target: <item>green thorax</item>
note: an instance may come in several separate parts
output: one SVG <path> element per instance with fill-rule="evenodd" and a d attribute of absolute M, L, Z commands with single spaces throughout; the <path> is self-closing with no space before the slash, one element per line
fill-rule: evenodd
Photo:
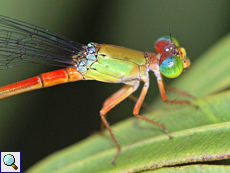
<path fill-rule="evenodd" d="M 77 69 L 84 77 L 86 79 L 96 80 L 105 82 L 122 83 L 126 83 L 129 81 L 137 79 L 138 80 L 142 80 L 146 77 L 147 73 L 146 60 L 145 53 L 138 51 L 122 47 L 111 45 L 103 44 L 89 43 L 86 51 L 85 56 L 78 60 Z"/>

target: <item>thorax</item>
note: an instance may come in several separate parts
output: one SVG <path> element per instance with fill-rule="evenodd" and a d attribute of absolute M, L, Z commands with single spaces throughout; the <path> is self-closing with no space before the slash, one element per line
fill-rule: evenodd
<path fill-rule="evenodd" d="M 143 52 L 127 48 L 111 45 L 103 44 L 89 43 L 93 46 L 88 50 L 90 51 L 86 51 L 86 55 L 76 60 L 78 63 L 76 65 L 78 71 L 82 74 L 85 79 L 90 80 L 96 80 L 105 82 L 116 83 L 128 83 L 133 80 L 139 80 L 144 81 L 148 76 L 148 68 L 147 64 L 148 60 L 148 54 Z"/>

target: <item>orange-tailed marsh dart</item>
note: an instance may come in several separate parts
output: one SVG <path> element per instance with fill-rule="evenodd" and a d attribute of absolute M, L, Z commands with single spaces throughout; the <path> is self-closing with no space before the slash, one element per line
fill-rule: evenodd
<path fill-rule="evenodd" d="M 101 120 L 107 128 L 117 148 L 117 151 L 112 161 L 113 164 L 121 149 L 105 117 L 106 113 L 126 98 L 130 96 L 139 86 L 140 81 L 145 82 L 140 95 L 136 102 L 133 112 L 134 116 L 143 120 L 147 121 L 160 127 L 171 137 L 165 126 L 138 114 L 149 87 L 149 71 L 152 71 L 156 77 L 162 100 L 169 103 L 189 104 L 192 105 L 189 101 L 171 101 L 167 99 L 165 88 L 181 94 L 188 95 L 187 93 L 165 86 L 163 80 L 163 76 L 170 78 L 177 78 L 184 70 L 190 66 L 190 61 L 186 55 L 185 49 L 179 46 L 178 42 L 174 37 L 166 36 L 159 38 L 155 43 L 155 48 L 157 53 L 143 52 L 123 47 L 118 46 L 91 42 L 86 45 L 75 42 L 55 33 L 31 24 L 0 15 L 0 69 L 3 70 L 29 64 L 42 64 L 65 67 L 65 68 L 50 72 L 41 74 L 37 76 L 12 84 L 0 88 L 0 99 L 36 89 L 48 87 L 58 84 L 83 80 L 95 80 L 110 83 L 123 83 L 124 86 L 107 99 L 105 101 L 100 112 Z"/>

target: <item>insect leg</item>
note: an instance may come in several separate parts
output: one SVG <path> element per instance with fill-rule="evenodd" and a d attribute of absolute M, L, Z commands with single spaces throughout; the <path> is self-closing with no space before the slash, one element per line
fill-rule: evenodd
<path fill-rule="evenodd" d="M 151 123 L 160 127 L 164 129 L 164 130 L 171 139 L 171 136 L 165 126 L 154 121 L 140 115 L 139 116 L 139 111 L 145 97 L 147 93 L 149 86 L 149 81 L 146 81 L 144 85 L 140 95 L 137 101 L 133 111 L 134 116 L 136 116 L 136 117 Z"/>
<path fill-rule="evenodd" d="M 126 85 L 121 88 L 121 89 L 116 92 L 105 101 L 101 110 L 100 113 L 101 118 L 104 124 L 108 130 L 117 148 L 117 152 L 114 157 L 112 161 L 113 165 L 121 149 L 120 146 L 117 141 L 113 133 L 112 132 L 111 128 L 107 121 L 105 117 L 106 117 L 106 113 L 126 98 L 131 94 L 137 89 L 139 85 L 139 81 L 132 85 Z"/>
<path fill-rule="evenodd" d="M 173 92 L 186 96 L 187 97 L 189 97 L 194 99 L 197 98 L 184 91 L 180 90 L 177 89 L 169 86 L 165 85 L 165 89 L 170 91 L 174 91 Z"/>
<path fill-rule="evenodd" d="M 132 95 L 131 96 L 130 94 L 129 99 L 135 102 L 137 102 L 138 98 Z M 141 106 L 146 109 L 150 109 L 149 108 L 147 104 L 143 102 Z"/>
<path fill-rule="evenodd" d="M 187 104 L 193 106 L 197 108 L 198 106 L 193 104 L 189 101 L 185 100 L 179 100 L 181 101 L 177 100 L 179 101 L 174 100 L 172 101 L 173 100 L 168 100 L 167 97 L 165 90 L 165 86 L 163 81 L 162 78 L 157 80 L 159 89 L 160 90 L 160 94 L 163 101 L 169 103 L 183 104 Z M 178 91 L 180 90 L 176 90 L 174 91 Z"/>

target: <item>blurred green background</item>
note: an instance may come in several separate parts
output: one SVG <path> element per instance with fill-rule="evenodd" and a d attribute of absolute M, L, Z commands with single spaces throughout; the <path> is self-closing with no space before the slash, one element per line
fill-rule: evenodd
<path fill-rule="evenodd" d="M 171 26 L 172 35 L 178 39 L 181 46 L 185 47 L 192 62 L 223 36 L 229 32 L 230 28 L 230 1 L 207 0 L 197 1 L 187 1 L 179 0 L 169 1 L 163 0 L 159 1 L 155 0 L 109 0 L 94 1 L 88 0 L 70 0 L 66 1 L 58 0 L 41 0 L 37 1 L 23 0 L 2 0 L 0 3 L 0 14 L 4 15 L 37 25 L 63 35 L 72 40 L 85 44 L 92 41 L 95 42 L 112 44 L 149 52 L 154 51 L 153 46 L 156 39 L 169 33 L 169 23 Z M 89 136 L 91 132 L 99 130 L 100 122 L 99 112 L 104 100 L 121 87 L 121 84 L 111 84 L 94 81 L 82 81 L 78 82 L 60 85 L 15 96 L 0 101 L 0 151 L 22 151 L 22 156 L 21 165 L 24 170 L 51 153 L 70 145 Z M 0 86 L 6 85 L 12 83 L 35 76 L 39 74 L 57 69 L 53 67 L 38 65 L 32 65 L 8 70 L 0 71 Z M 126 100 L 108 113 L 108 119 L 111 124 L 128 117 L 132 117 L 133 102 Z M 150 75 L 151 77 L 150 88 L 145 102 L 149 103 L 159 94 L 154 75 Z M 140 89 L 134 94 L 138 96 Z M 171 80 L 166 80 L 169 85 Z"/>

